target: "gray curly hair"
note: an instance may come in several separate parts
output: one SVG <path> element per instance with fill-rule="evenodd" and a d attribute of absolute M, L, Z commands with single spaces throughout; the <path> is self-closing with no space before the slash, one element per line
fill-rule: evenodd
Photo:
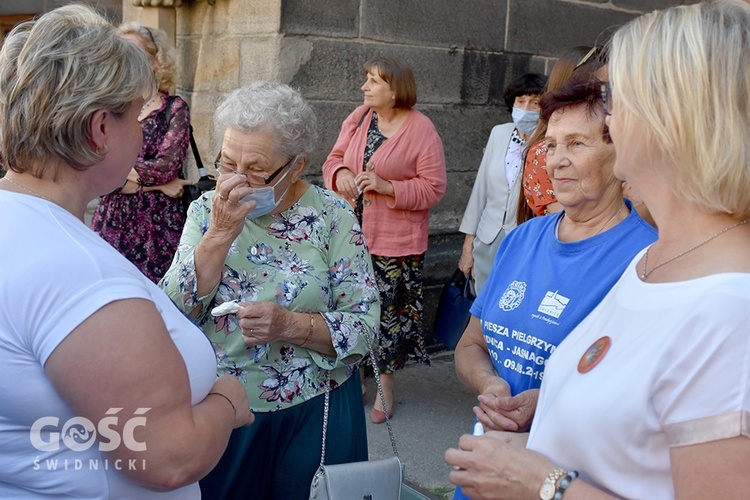
<path fill-rule="evenodd" d="M 279 136 L 277 152 L 288 157 L 304 154 L 309 158 L 314 149 L 317 138 L 317 120 L 314 112 L 298 91 L 284 84 L 264 81 L 256 81 L 231 93 L 220 105 L 214 114 L 214 128 L 217 139 L 221 141 L 227 129 L 233 129 L 245 133 L 259 129 L 271 129 Z"/>

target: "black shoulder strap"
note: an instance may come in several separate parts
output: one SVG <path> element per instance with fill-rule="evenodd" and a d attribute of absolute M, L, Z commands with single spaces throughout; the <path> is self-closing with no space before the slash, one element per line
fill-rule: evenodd
<path fill-rule="evenodd" d="M 204 173 L 204 168 L 196 142 L 194 138 L 192 125 L 189 125 L 189 136 L 190 144 L 199 174 L 201 177 L 208 174 Z M 172 104 L 175 100 L 175 96 L 169 96 L 166 109 L 166 119 L 168 123 L 171 116 L 171 110 Z M 183 175 L 185 179 L 189 178 L 186 170 L 187 162 L 183 163 Z"/>
<path fill-rule="evenodd" d="M 172 104 L 174 100 L 174 96 L 168 95 L 167 98 L 167 104 L 165 110 L 166 116 L 165 114 L 166 120 L 168 124 L 171 118 L 171 110 Z"/>
<path fill-rule="evenodd" d="M 189 126 L 190 132 L 190 143 L 191 147 L 195 160 L 198 171 L 201 172 L 204 167 L 198 150 L 196 142 L 193 135 L 193 129 L 192 125 Z"/>
<path fill-rule="evenodd" d="M 359 120 L 355 129 L 356 130 L 360 127 L 364 119 L 367 115 L 370 110 L 371 109 L 367 108 L 362 116 Z"/>

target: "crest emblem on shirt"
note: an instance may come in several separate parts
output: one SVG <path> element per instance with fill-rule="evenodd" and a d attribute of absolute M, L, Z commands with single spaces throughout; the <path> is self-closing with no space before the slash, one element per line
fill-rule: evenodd
<path fill-rule="evenodd" d="M 498 306 L 504 311 L 511 311 L 517 308 L 523 300 L 527 286 L 525 282 L 513 281 L 506 289 L 501 297 Z"/>

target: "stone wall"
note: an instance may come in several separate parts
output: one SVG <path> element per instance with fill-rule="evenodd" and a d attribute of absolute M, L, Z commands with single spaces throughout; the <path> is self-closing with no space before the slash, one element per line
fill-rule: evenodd
<path fill-rule="evenodd" d="M 0 3 L 0 16 L 7 15 L 16 15 L 39 14 L 43 13 L 63 5 L 76 2 L 69 0 L 2 0 Z M 99 0 L 90 3 L 96 6 L 99 11 L 113 21 L 117 22 L 121 19 L 122 11 L 122 0 Z"/>
<path fill-rule="evenodd" d="M 217 0 L 214 6 L 200 0 L 176 9 L 176 36 L 181 68 L 179 93 L 190 102 L 197 137 L 204 159 L 210 160 L 219 148 L 210 130 L 211 116 L 218 102 L 233 89 L 256 78 L 278 80 L 299 88 L 315 109 L 320 122 L 321 140 L 308 171 L 309 180 L 320 183 L 320 167 L 335 141 L 342 121 L 361 101 L 362 63 L 375 55 L 402 57 L 412 66 L 418 85 L 418 108 L 432 119 L 445 144 L 449 188 L 444 198 L 431 212 L 431 240 L 425 268 L 427 320 L 429 332 L 439 284 L 455 270 L 463 237 L 457 230 L 492 125 L 511 121 L 502 101 L 503 88 L 514 76 L 531 71 L 548 73 L 556 55 L 569 47 L 604 42 L 617 26 L 644 12 L 690 1 L 650 0 L 284 0 Z M 124 18 L 137 18 L 139 9 L 127 6 L 124 0 Z"/>
<path fill-rule="evenodd" d="M 321 139 L 308 171 L 310 181 L 321 184 L 320 168 L 335 141 L 342 121 L 361 101 L 362 63 L 375 55 L 397 56 L 412 65 L 418 85 L 418 108 L 432 119 L 445 145 L 449 187 L 444 198 L 430 213 L 431 238 L 425 266 L 427 332 L 429 332 L 440 283 L 454 271 L 464 236 L 456 232 L 492 125 L 511 121 L 502 101 L 502 90 L 513 77 L 530 71 L 548 73 L 557 55 L 569 47 L 604 42 L 617 26 L 646 11 L 696 2 L 692 0 L 217 0 L 185 0 L 180 8 L 135 7 L 132 0 L 97 0 L 96 6 L 114 22 L 134 20 L 174 33 L 179 57 L 178 93 L 190 103 L 195 134 L 204 162 L 210 163 L 219 148 L 211 129 L 211 116 L 219 101 L 234 88 L 258 78 L 285 82 L 299 89 L 311 103 L 319 118 Z M 17 22 L 18 17 L 42 13 L 72 0 L 0 1 L 0 21 Z"/>

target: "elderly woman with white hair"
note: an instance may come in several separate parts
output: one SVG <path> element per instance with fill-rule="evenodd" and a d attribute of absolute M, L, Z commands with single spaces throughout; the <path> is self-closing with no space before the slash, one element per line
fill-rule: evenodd
<path fill-rule="evenodd" d="M 298 92 L 283 84 L 257 82 L 233 92 L 215 112 L 216 136 L 222 138 L 221 151 L 216 166 L 220 174 L 214 194 L 193 202 L 174 262 L 161 283 L 180 308 L 196 319 L 216 349 L 220 374 L 233 374 L 244 384 L 256 421 L 250 432 L 236 432 L 216 469 L 200 485 L 207 498 L 306 498 L 321 455 L 325 388 L 330 391 L 329 432 L 326 451 L 327 464 L 368 460 L 364 414 L 358 364 L 366 353 L 379 319 L 378 292 L 362 231 L 348 203 L 332 192 L 305 182 L 302 177 L 316 140 L 316 121 L 313 111 Z M 212 308 L 237 300 L 239 311 L 226 315 L 212 316 Z"/>
<path fill-rule="evenodd" d="M 750 4 L 741 0 L 718 0 L 653 12 L 633 20 L 615 33 L 610 48 L 609 82 L 601 85 L 603 106 L 617 155 L 614 173 L 639 193 L 659 227 L 659 240 L 636 255 L 612 290 L 562 343 L 549 359 L 526 449 L 513 444 L 510 433 L 461 438 L 458 450 L 449 450 L 445 458 L 455 468 L 450 477 L 475 498 L 600 498 L 747 498 L 750 485 L 747 465 L 750 460 L 750 346 L 747 335 L 750 321 L 750 151 Z"/>

